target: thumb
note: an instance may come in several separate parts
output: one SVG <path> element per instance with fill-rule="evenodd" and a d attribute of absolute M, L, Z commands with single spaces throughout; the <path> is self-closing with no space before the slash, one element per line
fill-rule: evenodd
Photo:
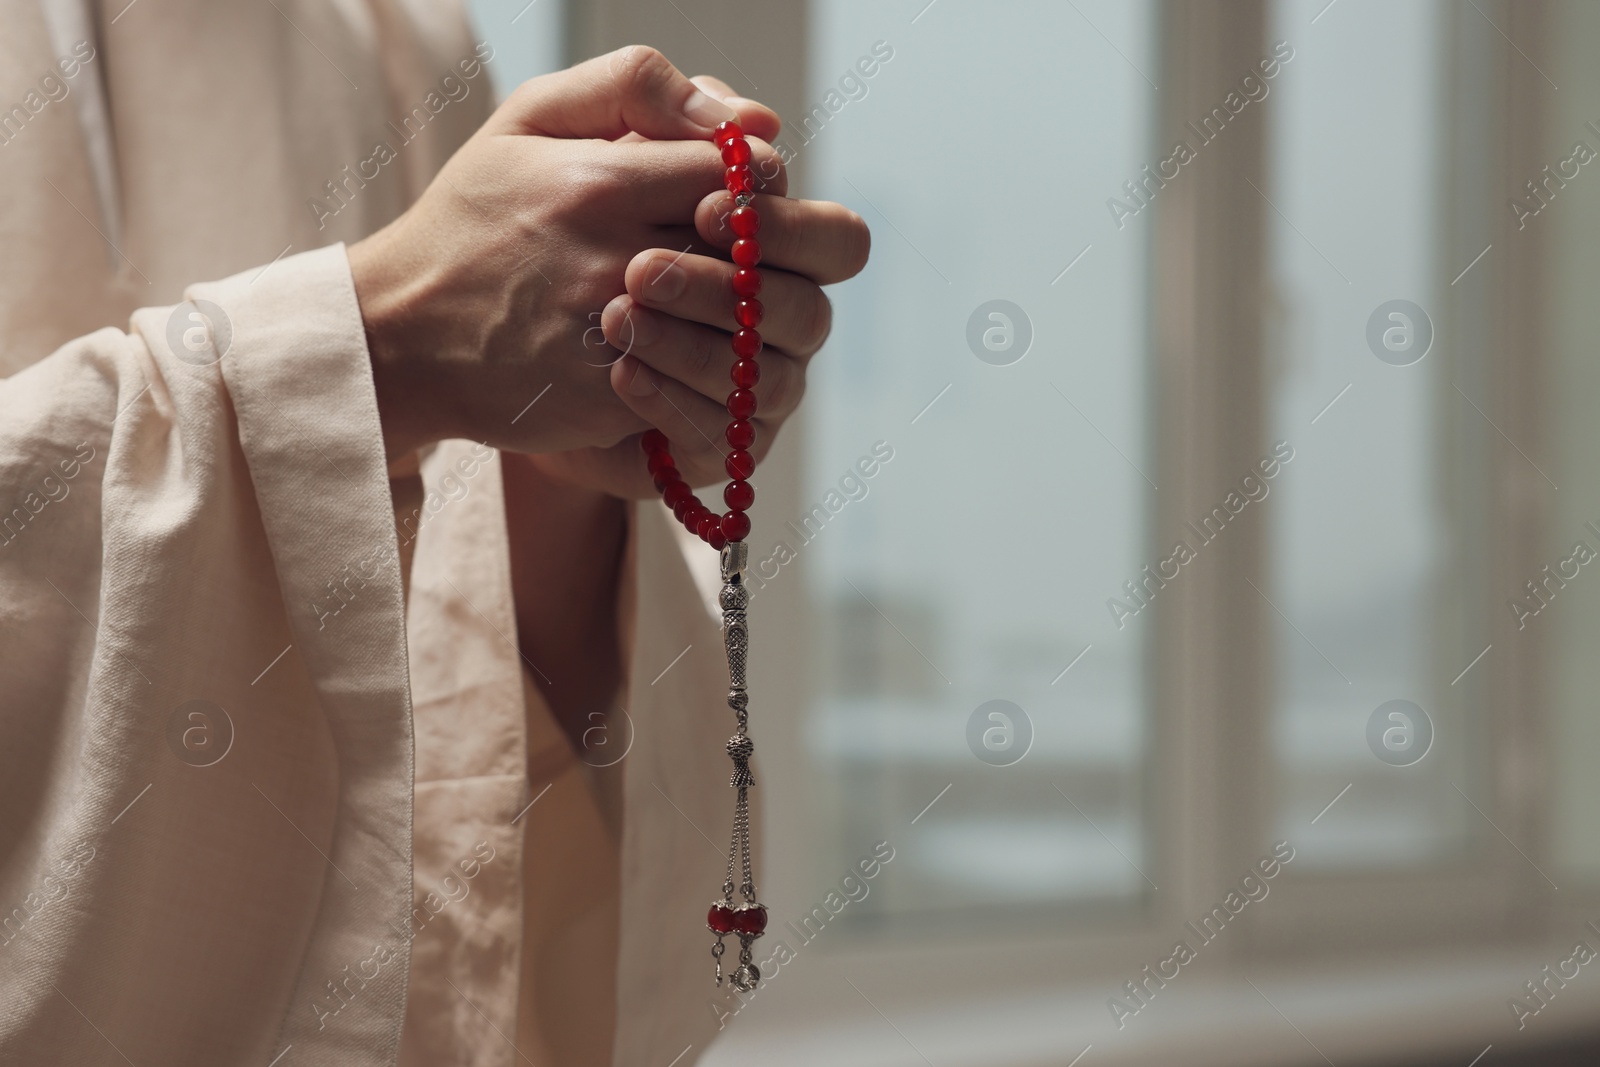
<path fill-rule="evenodd" d="M 735 110 L 703 93 L 656 49 L 636 44 L 587 61 L 567 70 L 525 82 L 505 101 L 491 123 L 502 133 L 520 133 L 565 138 L 597 138 L 613 140 L 632 131 L 652 140 L 707 139 L 718 122 L 737 118 Z"/>
<path fill-rule="evenodd" d="M 739 95 L 725 82 L 713 76 L 701 75 L 691 78 L 692 82 L 709 95 L 737 111 L 737 119 L 746 135 L 771 143 L 775 141 L 781 130 L 781 119 L 775 111 L 761 102 Z"/>
<path fill-rule="evenodd" d="M 758 101 L 737 95 L 732 88 L 718 78 L 706 75 L 699 75 L 690 79 L 692 83 L 711 97 L 734 109 L 737 121 L 746 136 L 769 142 L 775 141 L 781 129 L 781 120 L 775 111 Z M 630 143 L 649 140 L 640 134 L 630 133 L 616 140 L 623 143 Z"/>

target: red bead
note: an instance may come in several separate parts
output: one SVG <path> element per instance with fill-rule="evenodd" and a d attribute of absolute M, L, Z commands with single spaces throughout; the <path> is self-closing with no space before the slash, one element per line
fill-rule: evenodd
<path fill-rule="evenodd" d="M 748 510 L 753 503 L 755 494 L 753 488 L 748 481 L 740 480 L 735 480 L 728 483 L 724 491 L 724 502 L 732 511 L 743 512 Z"/>
<path fill-rule="evenodd" d="M 750 193 L 754 191 L 754 175 L 748 164 L 738 164 L 725 168 L 725 186 L 729 193 L 736 195 L 743 193 Z"/>
<path fill-rule="evenodd" d="M 741 541 L 749 534 L 751 526 L 750 520 L 744 512 L 730 511 L 721 518 L 721 529 L 723 534 L 730 542 Z"/>
<path fill-rule="evenodd" d="M 735 385 L 742 388 L 752 388 L 758 383 L 760 375 L 759 363 L 752 359 L 740 359 L 733 364 L 730 377 Z"/>
<path fill-rule="evenodd" d="M 753 268 L 761 261 L 761 251 L 759 243 L 753 239 L 744 238 L 735 241 L 731 253 L 732 259 L 735 264 L 741 267 Z"/>
<path fill-rule="evenodd" d="M 750 328 L 741 328 L 734 333 L 732 340 L 732 348 L 736 356 L 742 359 L 752 359 L 761 351 L 762 341 L 760 334 L 755 330 Z"/>
<path fill-rule="evenodd" d="M 735 911 L 721 903 L 714 903 L 709 909 L 707 917 L 707 925 L 714 932 L 724 934 L 734 931 Z"/>
<path fill-rule="evenodd" d="M 758 935 L 764 932 L 767 922 L 767 916 L 766 909 L 760 905 L 753 905 L 739 908 L 733 912 L 732 919 L 735 932 L 743 934 Z"/>
<path fill-rule="evenodd" d="M 729 215 L 729 226 L 738 238 L 753 238 L 760 229 L 760 216 L 752 206 L 746 205 L 737 207 Z"/>
<path fill-rule="evenodd" d="M 735 270 L 732 279 L 732 288 L 739 297 L 750 298 L 755 296 L 761 291 L 762 281 L 760 272 L 752 268 L 740 268 Z"/>
<path fill-rule="evenodd" d="M 677 470 L 667 436 L 654 428 L 640 436 L 652 480 L 677 519 L 717 550 L 745 538 L 752 528 L 746 512 L 754 502 L 754 488 L 748 481 L 756 465 L 749 450 L 757 435 L 751 419 L 759 406 L 753 390 L 761 378 L 756 358 L 764 346 L 757 328 L 764 319 L 764 307 L 756 298 L 764 281 L 757 267 L 762 257 L 761 245 L 754 239 L 761 227 L 760 213 L 748 203 L 730 210 L 727 224 L 736 237 L 729 254 L 735 266 L 730 285 L 737 297 L 734 315 L 738 327 L 730 343 L 737 358 L 729 374 L 735 387 L 726 400 L 731 419 L 724 434 L 733 450 L 724 463 L 731 479 L 722 495 L 730 510 L 720 517 L 699 500 Z M 733 196 L 753 195 L 757 182 L 752 168 L 753 150 L 737 120 L 718 123 L 712 137 L 725 166 L 724 185 Z M 757 936 L 766 928 L 767 912 L 759 905 L 734 906 L 718 901 L 708 910 L 708 926 L 720 934 L 734 932 Z"/>

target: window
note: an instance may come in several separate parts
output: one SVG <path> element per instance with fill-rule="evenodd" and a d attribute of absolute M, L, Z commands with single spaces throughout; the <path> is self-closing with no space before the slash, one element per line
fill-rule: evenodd
<path fill-rule="evenodd" d="M 807 712 L 807 741 L 833 795 L 830 867 L 844 868 L 878 839 L 897 842 L 899 869 L 858 913 L 880 919 L 959 910 L 968 922 L 999 906 L 1015 911 L 1142 896 L 1150 857 L 1142 796 L 1147 625 L 1108 613 L 1109 597 L 1139 608 L 1124 589 L 1149 561 L 1150 403 L 1147 388 L 1149 222 L 1112 220 L 1104 205 L 1153 158 L 1154 90 L 1140 71 L 1154 66 L 1156 20 L 1152 4 L 1037 4 L 999 19 L 985 6 L 949 4 L 915 20 L 896 8 L 864 16 L 860 4 L 831 0 L 812 5 L 811 112 L 788 134 L 819 195 L 853 204 L 875 228 L 874 267 L 865 279 L 838 292 L 835 334 L 816 365 L 800 515 L 782 534 L 805 559 L 801 580 L 812 603 L 817 684 Z M 1072 136 L 1052 137 L 1040 125 L 1044 114 L 1072 114 Z"/>
<path fill-rule="evenodd" d="M 1282 0 L 1272 9 L 1273 39 L 1289 42 L 1295 55 L 1278 84 L 1269 119 L 1267 209 L 1270 302 L 1278 317 L 1265 354 L 1272 440 L 1285 442 L 1294 457 L 1272 487 L 1269 586 L 1275 671 L 1273 718 L 1278 770 L 1278 834 L 1298 842 L 1300 870 L 1432 866 L 1461 849 L 1469 815 L 1468 742 L 1480 736 L 1479 675 L 1463 669 L 1490 642 L 1481 580 L 1486 520 L 1481 499 L 1457 488 L 1484 480 L 1483 450 L 1451 447 L 1450 430 L 1465 413 L 1467 430 L 1487 429 L 1457 382 L 1461 352 L 1433 321 L 1460 266 L 1443 260 L 1439 231 L 1451 225 L 1441 194 L 1450 180 L 1443 5 L 1352 2 L 1312 24 L 1322 3 Z"/>
<path fill-rule="evenodd" d="M 896 851 L 867 896 L 806 938 L 707 1062 L 1072 1064 L 1154 1062 L 1358 1062 L 1425 1049 L 1461 1063 L 1531 1050 L 1505 1009 L 1543 965 L 1563 960 L 1600 909 L 1594 631 L 1600 586 L 1575 544 L 1600 552 L 1600 495 L 1592 490 L 1596 244 L 1600 215 L 1574 141 L 1600 152 L 1596 9 L 1580 2 L 1317 0 L 1021 3 L 745 0 L 733 21 L 719 0 L 598 0 L 584 9 L 591 51 L 646 35 L 686 67 L 719 73 L 779 107 L 796 191 L 855 206 L 875 230 L 872 267 L 835 293 L 835 333 L 814 365 L 805 413 L 762 467 L 753 680 L 762 697 L 764 876 L 778 938 L 882 840 Z M 1107 1008 L 1281 841 L 1296 851 L 1264 896 L 1123 1027 Z M 1542 1015 L 1537 1039 L 1555 1041 L 1596 1016 L 1600 983 L 1563 987 L 1572 1030 Z"/>

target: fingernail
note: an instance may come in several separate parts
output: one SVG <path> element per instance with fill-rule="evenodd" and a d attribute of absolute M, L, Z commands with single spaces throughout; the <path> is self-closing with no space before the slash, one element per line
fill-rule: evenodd
<path fill-rule="evenodd" d="M 629 384 L 628 388 L 631 395 L 638 397 L 648 396 L 658 391 L 653 375 L 643 363 L 637 363 L 634 375 Z"/>
<path fill-rule="evenodd" d="M 646 293 L 653 299 L 660 301 L 671 301 L 682 294 L 687 284 L 687 273 L 672 260 L 656 259 L 647 270 Z"/>
<path fill-rule="evenodd" d="M 618 297 L 608 304 L 602 314 L 602 324 L 606 326 L 606 332 L 617 339 L 617 346 L 625 353 L 630 351 L 636 346 L 653 344 L 660 335 L 660 325 L 655 315 L 626 297 Z"/>
<path fill-rule="evenodd" d="M 724 121 L 737 119 L 737 112 L 697 89 L 695 89 L 684 104 L 683 111 L 690 120 L 709 129 Z"/>

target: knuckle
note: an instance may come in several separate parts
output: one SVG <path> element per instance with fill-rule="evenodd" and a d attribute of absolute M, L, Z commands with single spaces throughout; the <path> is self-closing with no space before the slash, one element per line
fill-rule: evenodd
<path fill-rule="evenodd" d="M 716 377 L 719 368 L 726 360 L 727 347 L 722 343 L 726 336 L 708 329 L 697 329 L 692 332 L 692 338 L 688 346 L 688 374 L 691 380 L 708 380 Z"/>
<path fill-rule="evenodd" d="M 696 422 L 686 418 L 682 442 L 674 441 L 675 454 L 681 450 L 680 467 L 684 469 L 686 479 L 695 487 L 708 485 L 726 475 L 722 473 L 723 457 L 708 438 L 707 430 Z M 716 500 L 701 500 L 708 506 L 715 506 Z"/>
<path fill-rule="evenodd" d="M 865 269 L 871 248 L 871 233 L 864 219 L 857 213 L 841 204 L 833 202 L 821 202 L 814 205 L 814 225 L 798 227 L 804 232 L 824 235 L 818 253 L 824 253 L 825 271 L 831 281 L 853 277 Z"/>
<path fill-rule="evenodd" d="M 813 353 L 820 349 L 831 332 L 832 316 L 831 302 L 820 288 L 813 287 L 811 299 L 805 302 L 800 329 L 804 352 L 808 354 Z"/>
<path fill-rule="evenodd" d="M 767 417 L 758 420 L 758 431 L 755 441 L 750 450 L 758 465 L 763 461 L 773 446 L 783 423 L 783 419 Z"/>
<path fill-rule="evenodd" d="M 624 160 L 611 153 L 589 153 L 575 166 L 570 178 L 572 192 L 577 196 L 608 200 L 620 194 L 628 192 L 631 176 Z"/>
<path fill-rule="evenodd" d="M 813 239 L 814 227 L 805 224 L 792 212 L 785 210 L 774 212 L 777 244 L 786 261 L 798 264 L 808 264 Z"/>
<path fill-rule="evenodd" d="M 728 220 L 735 206 L 733 198 L 724 192 L 719 191 L 705 198 L 697 208 L 696 221 L 697 230 L 715 245 L 728 246 L 735 238 Z"/>
<path fill-rule="evenodd" d="M 546 191 L 550 206 L 569 217 L 581 218 L 585 212 L 594 210 L 599 205 L 607 204 L 626 191 L 627 183 L 619 161 L 602 155 L 584 153 L 566 162 L 551 181 Z"/>
<path fill-rule="evenodd" d="M 768 374 L 763 380 L 764 385 L 769 382 L 764 407 L 771 413 L 786 414 L 796 409 L 803 398 L 805 390 L 804 374 L 796 369 L 797 365 L 789 360 L 768 362 Z"/>
<path fill-rule="evenodd" d="M 759 140 L 751 139 L 752 153 L 752 169 L 758 179 L 758 189 L 764 192 L 770 189 L 787 189 L 787 174 L 786 165 L 781 155 L 775 148 Z"/>
<path fill-rule="evenodd" d="M 539 83 L 541 79 L 536 78 L 522 81 L 509 95 L 503 107 L 514 114 L 523 114 L 529 111 L 544 89 Z"/>
<path fill-rule="evenodd" d="M 612 73 L 621 89 L 629 94 L 643 94 L 656 86 L 675 69 L 660 51 L 648 45 L 628 45 L 613 53 L 610 65 Z"/>

